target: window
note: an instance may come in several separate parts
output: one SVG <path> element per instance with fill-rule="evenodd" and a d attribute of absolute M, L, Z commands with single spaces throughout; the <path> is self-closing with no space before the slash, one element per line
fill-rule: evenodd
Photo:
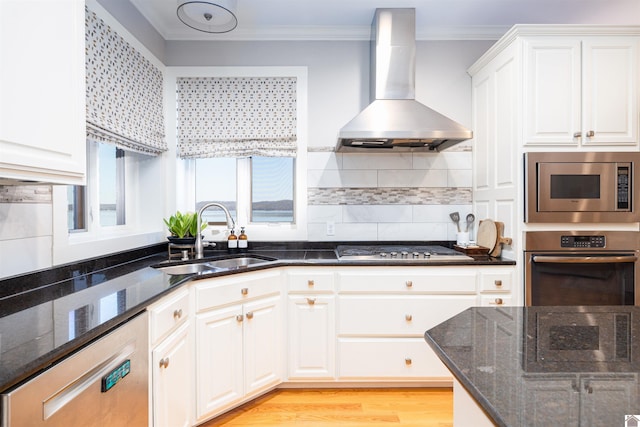
<path fill-rule="evenodd" d="M 88 186 L 67 186 L 67 218 L 68 230 L 73 232 L 86 231 L 92 228 L 94 206 L 98 207 L 99 219 L 98 223 L 100 227 L 110 227 L 126 224 L 125 207 L 125 151 L 109 144 L 88 142 L 88 154 L 89 158 L 87 178 Z"/>
<path fill-rule="evenodd" d="M 285 157 L 253 157 L 240 159 L 224 158 L 195 159 L 196 201 L 196 208 L 200 209 L 205 203 L 216 202 L 224 204 L 239 224 L 244 226 L 243 218 L 248 218 L 250 223 L 295 223 L 294 206 L 294 172 L 295 162 L 293 158 Z M 207 222 L 226 223 L 223 211 L 216 209 L 209 209 L 202 215 Z M 238 183 L 247 183 L 239 186 Z"/>

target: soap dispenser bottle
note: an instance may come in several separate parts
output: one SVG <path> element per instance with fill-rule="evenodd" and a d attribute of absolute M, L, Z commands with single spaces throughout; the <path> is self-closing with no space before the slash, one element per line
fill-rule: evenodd
<path fill-rule="evenodd" d="M 231 229 L 230 233 L 228 237 L 228 252 L 233 253 L 237 252 L 238 248 L 238 239 L 234 232 L 234 229 Z"/>
<path fill-rule="evenodd" d="M 239 236 L 238 237 L 238 248 L 240 252 L 246 252 L 248 249 L 248 238 L 246 234 L 245 235 L 244 227 L 241 227 L 241 232 Z"/>

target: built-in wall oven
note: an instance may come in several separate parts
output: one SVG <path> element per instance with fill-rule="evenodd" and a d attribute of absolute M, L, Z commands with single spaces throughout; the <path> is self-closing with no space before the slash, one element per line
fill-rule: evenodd
<path fill-rule="evenodd" d="M 535 231 L 525 233 L 525 304 L 529 306 L 610 305 L 640 305 L 640 293 L 635 290 L 640 271 L 640 232 L 628 231 Z"/>

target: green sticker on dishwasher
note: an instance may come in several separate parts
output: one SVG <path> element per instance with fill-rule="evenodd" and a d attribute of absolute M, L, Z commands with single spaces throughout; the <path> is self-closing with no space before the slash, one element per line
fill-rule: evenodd
<path fill-rule="evenodd" d="M 101 383 L 101 391 L 106 392 L 114 386 L 123 378 L 129 373 L 131 368 L 131 364 L 129 359 L 128 359 L 113 370 L 108 374 L 103 377 Z"/>

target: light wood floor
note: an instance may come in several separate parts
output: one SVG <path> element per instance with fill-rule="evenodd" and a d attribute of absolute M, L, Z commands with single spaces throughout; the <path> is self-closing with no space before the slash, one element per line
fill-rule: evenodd
<path fill-rule="evenodd" d="M 226 426 L 276 426 L 280 427 L 295 426 L 323 427 L 328 426 L 353 427 L 388 426 L 453 427 L 453 394 L 450 388 L 399 388 L 395 389 L 283 389 L 275 390 L 228 413 L 201 425 L 201 427 Z"/>

